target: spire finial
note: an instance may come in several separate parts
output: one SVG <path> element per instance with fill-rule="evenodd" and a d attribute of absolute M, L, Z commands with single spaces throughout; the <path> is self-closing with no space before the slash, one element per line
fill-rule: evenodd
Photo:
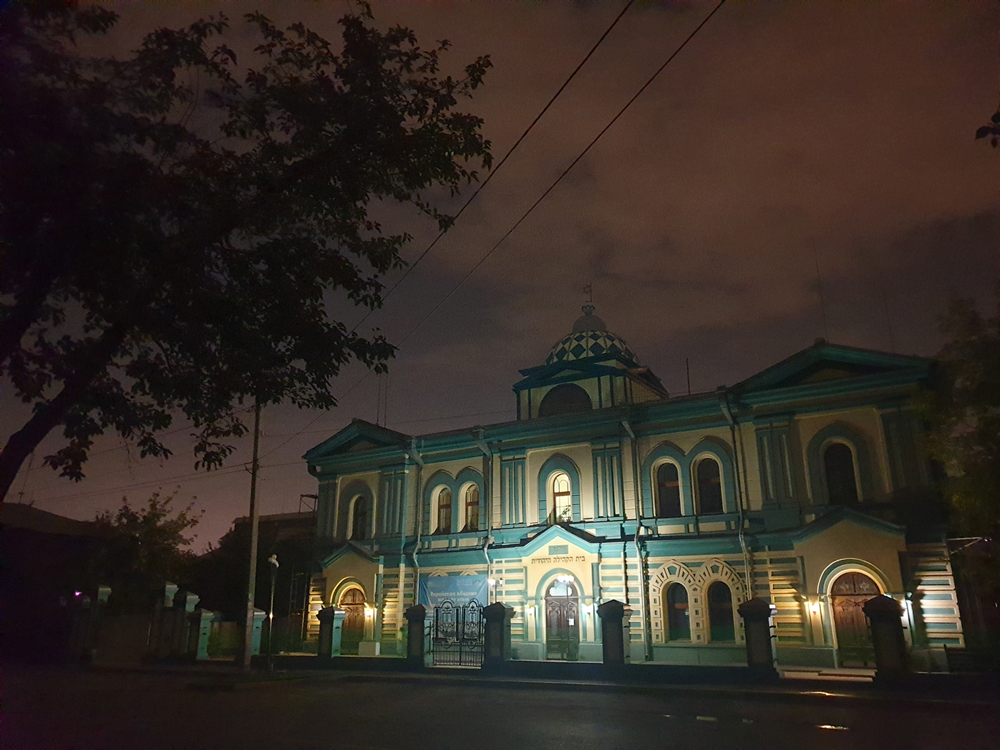
<path fill-rule="evenodd" d="M 596 309 L 593 303 L 593 295 L 592 284 L 588 283 L 583 288 L 583 293 L 588 296 L 585 304 L 581 307 L 585 315 L 592 315 Z"/>

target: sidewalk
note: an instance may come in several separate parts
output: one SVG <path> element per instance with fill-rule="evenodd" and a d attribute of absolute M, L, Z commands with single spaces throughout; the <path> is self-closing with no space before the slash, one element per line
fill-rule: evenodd
<path fill-rule="evenodd" d="M 236 664 L 97 666 L 90 668 L 97 672 L 142 672 L 191 677 L 186 689 L 207 692 L 224 692 L 289 683 L 363 683 L 382 682 L 434 686 L 464 686 L 488 689 L 551 690 L 578 692 L 624 692 L 650 694 L 688 692 L 756 699 L 829 703 L 847 701 L 885 702 L 902 700 L 925 705 L 999 709 L 1000 705 L 1000 681 L 996 676 L 980 675 L 916 674 L 900 685 L 885 686 L 872 682 L 872 670 L 790 668 L 781 670 L 779 679 L 759 680 L 745 668 L 680 667 L 637 665 L 633 669 L 609 673 L 599 664 L 547 665 L 563 669 L 548 670 L 545 663 L 511 662 L 515 670 L 492 673 L 476 668 L 431 667 L 407 670 L 401 659 L 335 659 L 323 665 L 312 659 L 306 664 L 298 660 L 294 667 L 276 657 L 274 672 L 257 667 L 249 673 Z"/>

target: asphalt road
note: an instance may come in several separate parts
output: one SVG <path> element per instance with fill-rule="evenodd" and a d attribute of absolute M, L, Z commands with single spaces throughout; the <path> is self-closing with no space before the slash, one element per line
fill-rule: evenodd
<path fill-rule="evenodd" d="M 833 748 L 997 750 L 1000 745 L 1000 706 L 809 698 L 767 695 L 754 690 L 730 694 L 690 689 L 652 689 L 635 692 L 552 689 L 410 682 L 375 676 L 328 675 L 321 678 L 243 685 L 228 691 L 183 674 L 94 673 L 53 670 L 4 670 L 0 747 L 33 750 L 107 748 L 121 749 L 304 750 L 572 749 L 576 750 L 726 748 Z"/>

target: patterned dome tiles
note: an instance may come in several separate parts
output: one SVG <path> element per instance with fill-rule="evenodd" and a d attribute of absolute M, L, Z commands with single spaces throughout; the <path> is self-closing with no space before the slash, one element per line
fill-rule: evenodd
<path fill-rule="evenodd" d="M 560 361 L 573 361 L 593 357 L 605 356 L 609 354 L 623 357 L 632 361 L 637 361 L 635 355 L 624 340 L 612 333 L 604 330 L 593 330 L 571 333 L 558 342 L 552 349 L 546 360 L 546 364 L 550 364 Z"/>

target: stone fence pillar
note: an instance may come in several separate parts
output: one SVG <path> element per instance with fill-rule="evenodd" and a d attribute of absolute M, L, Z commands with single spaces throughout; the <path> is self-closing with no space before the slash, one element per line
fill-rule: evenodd
<path fill-rule="evenodd" d="M 343 621 L 346 617 L 346 611 L 335 607 L 327 607 L 320 610 L 317 614 L 320 624 L 318 656 L 323 657 L 339 656 L 341 651 Z"/>
<path fill-rule="evenodd" d="M 187 653 L 188 658 L 195 660 L 204 660 L 209 658 L 208 647 L 211 631 L 211 626 L 215 613 L 205 609 L 199 608 L 189 614 L 189 623 Z"/>
<path fill-rule="evenodd" d="M 597 613 L 601 620 L 602 634 L 602 646 L 603 662 L 606 666 L 623 667 L 626 662 L 626 656 L 629 650 L 629 644 L 625 641 L 626 629 L 624 625 L 626 608 L 623 603 L 617 600 L 610 600 L 600 605 L 597 609 Z"/>
<path fill-rule="evenodd" d="M 421 603 L 409 608 L 403 613 L 407 623 L 407 632 L 406 655 L 407 662 L 410 667 L 423 668 L 425 663 L 425 629 L 426 609 Z"/>
<path fill-rule="evenodd" d="M 755 597 L 744 602 L 737 609 L 744 621 L 746 641 L 747 663 L 751 669 L 768 678 L 777 678 L 776 660 L 774 644 L 774 629 L 770 602 Z"/>
<path fill-rule="evenodd" d="M 908 673 L 907 653 L 901 618 L 901 610 L 897 601 L 884 595 L 873 598 L 864 603 L 863 610 L 870 623 L 876 664 L 875 680 L 881 682 L 899 680 Z"/>
<path fill-rule="evenodd" d="M 494 668 L 500 666 L 511 659 L 511 622 L 513 615 L 513 609 L 498 602 L 483 608 L 483 614 L 485 621 L 483 668 Z"/>

